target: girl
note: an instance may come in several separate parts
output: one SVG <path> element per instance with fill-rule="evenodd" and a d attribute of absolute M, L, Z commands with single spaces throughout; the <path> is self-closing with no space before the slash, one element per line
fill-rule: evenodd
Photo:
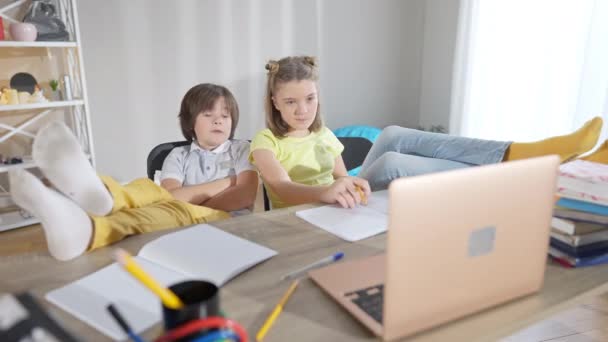
<path fill-rule="evenodd" d="M 367 181 L 358 177 L 349 177 L 341 155 L 343 147 L 332 132 L 323 125 L 319 110 L 318 92 L 316 82 L 318 78 L 314 59 L 310 57 L 287 57 L 278 62 L 271 61 L 267 64 L 268 78 L 265 106 L 266 110 L 266 124 L 268 128 L 260 132 L 254 138 L 251 145 L 250 160 L 255 162 L 267 188 L 273 208 L 279 208 L 297 204 L 315 202 L 338 203 L 344 207 L 353 207 L 361 201 L 360 188 L 366 196 L 371 192 Z"/>
<path fill-rule="evenodd" d="M 247 162 L 248 144 L 231 140 L 238 120 L 238 108 L 232 95 L 226 88 L 214 85 L 204 84 L 193 87 L 183 99 L 180 120 L 185 137 L 192 140 L 189 152 L 178 150 L 163 169 L 164 174 L 163 187 L 159 187 L 147 178 L 138 179 L 124 186 L 109 177 L 98 177 L 69 129 L 61 122 L 54 122 L 38 131 L 32 147 L 32 157 L 42 173 L 50 181 L 57 191 L 46 187 L 38 178 L 24 170 L 14 170 L 9 173 L 11 196 L 16 204 L 40 219 L 51 255 L 60 260 L 69 260 L 89 250 L 108 245 L 130 235 L 218 220 L 230 217 L 225 211 L 247 208 L 253 204 L 257 188 L 257 174 Z M 208 162 L 201 157 L 211 155 L 221 165 L 216 169 L 207 168 Z"/>
<path fill-rule="evenodd" d="M 258 167 L 274 208 L 312 202 L 337 203 L 344 207 L 354 207 L 370 192 L 370 188 L 376 190 L 386 188 L 391 181 L 399 177 L 525 158 L 549 154 L 559 154 L 565 161 L 591 149 L 597 141 L 602 123 L 601 118 L 595 118 L 571 135 L 556 137 L 533 143 L 518 143 L 491 141 L 445 135 L 392 126 L 385 129 L 373 146 L 363 164 L 359 177 L 348 177 L 341 155 L 343 147 L 329 129 L 323 125 L 319 111 L 317 63 L 313 57 L 289 57 L 267 63 L 266 120 L 267 128 L 256 135 L 251 144 L 250 160 Z M 361 195 L 357 188 L 364 190 Z"/>

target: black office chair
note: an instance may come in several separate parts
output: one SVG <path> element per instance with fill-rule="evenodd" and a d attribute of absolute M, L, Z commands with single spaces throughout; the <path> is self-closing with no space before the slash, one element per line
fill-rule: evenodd
<path fill-rule="evenodd" d="M 154 180 L 154 175 L 157 170 L 161 170 L 165 159 L 173 148 L 190 144 L 192 142 L 186 141 L 178 141 L 174 142 L 163 143 L 158 145 L 151 150 L 147 158 L 147 174 L 149 179 Z"/>
<path fill-rule="evenodd" d="M 359 137 L 338 137 L 339 141 L 344 145 L 344 149 L 342 153 L 342 157 L 344 161 L 347 170 L 351 170 L 362 165 L 367 155 L 373 144 L 372 142 L 365 138 Z"/>

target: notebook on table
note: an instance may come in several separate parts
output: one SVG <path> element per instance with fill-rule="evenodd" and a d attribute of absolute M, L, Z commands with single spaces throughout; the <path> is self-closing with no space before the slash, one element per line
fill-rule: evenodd
<path fill-rule="evenodd" d="M 163 236 L 146 244 L 134 259 L 153 277 L 166 287 L 184 280 L 200 279 L 212 282 L 220 286 L 243 271 L 277 254 L 275 251 L 223 231 L 210 225 L 196 225 L 196 226 Z M 47 293 L 46 299 L 115 340 L 122 340 L 127 337 L 106 311 L 106 306 L 111 303 L 115 305 L 136 332 L 141 332 L 160 321 L 162 317 L 161 304 L 159 299 L 117 264 L 114 263 L 65 286 Z"/>
<path fill-rule="evenodd" d="M 335 205 L 328 205 L 320 207 L 298 211 L 296 213 L 297 216 L 314 225 L 347 241 L 351 242 L 361 240 L 381 233 L 386 232 L 388 224 L 388 193 L 386 189 L 382 191 L 374 192 L 369 196 L 367 205 L 360 205 L 353 209 L 345 208 Z"/>

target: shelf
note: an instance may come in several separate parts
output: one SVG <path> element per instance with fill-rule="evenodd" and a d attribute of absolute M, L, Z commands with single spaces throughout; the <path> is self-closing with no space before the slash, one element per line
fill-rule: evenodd
<path fill-rule="evenodd" d="M 26 162 L 22 162 L 22 163 L 6 165 L 4 164 L 0 164 L 0 173 L 8 172 L 9 170 L 22 169 L 35 168 L 36 166 L 34 162 L 32 161 L 28 161 Z"/>
<path fill-rule="evenodd" d="M 66 42 L 42 41 L 34 41 L 30 42 L 26 41 L 0 41 L 0 47 L 19 47 L 50 48 L 72 48 L 77 47 L 77 42 L 70 42 L 64 41 Z"/>
<path fill-rule="evenodd" d="M 25 218 L 17 211 L 10 211 L 12 212 L 0 213 L 0 232 L 16 228 L 30 225 L 39 223 L 39 220 L 34 217 Z"/>
<path fill-rule="evenodd" d="M 20 169 L 26 169 L 33 168 L 37 167 L 32 159 L 28 155 L 25 162 L 20 163 L 16 164 L 4 165 L 6 164 L 0 164 L 0 173 L 8 172 L 9 170 Z M 89 153 L 85 153 L 86 158 L 90 161 L 91 160 L 91 156 Z"/>
<path fill-rule="evenodd" d="M 38 103 L 13 105 L 0 105 L 0 112 L 5 111 L 12 111 L 25 110 L 50 108 L 65 107 L 83 105 L 85 101 L 81 100 L 72 100 L 70 101 L 51 101 L 42 103 Z"/>

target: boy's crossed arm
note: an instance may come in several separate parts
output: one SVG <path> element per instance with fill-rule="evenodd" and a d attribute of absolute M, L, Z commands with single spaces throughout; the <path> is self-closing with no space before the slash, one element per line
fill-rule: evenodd
<path fill-rule="evenodd" d="M 230 177 L 195 185 L 184 186 L 179 180 L 171 178 L 165 179 L 161 181 L 161 186 L 171 193 L 171 194 L 175 199 L 197 205 L 199 205 L 222 192 L 232 186 L 236 184 L 236 176 L 230 176 Z"/>
<path fill-rule="evenodd" d="M 236 177 L 236 183 L 200 204 L 212 208 L 227 211 L 234 211 L 253 207 L 257 193 L 258 187 L 258 172 L 251 170 L 246 170 L 239 173 Z"/>
<path fill-rule="evenodd" d="M 161 181 L 161 186 L 170 192 L 175 199 L 198 205 L 202 205 L 212 208 L 227 211 L 232 211 L 249 208 L 253 206 L 257 192 L 258 182 L 258 176 L 256 171 L 250 170 L 246 170 L 237 175 L 196 185 L 183 186 L 181 182 L 175 179 L 169 178 Z"/>

